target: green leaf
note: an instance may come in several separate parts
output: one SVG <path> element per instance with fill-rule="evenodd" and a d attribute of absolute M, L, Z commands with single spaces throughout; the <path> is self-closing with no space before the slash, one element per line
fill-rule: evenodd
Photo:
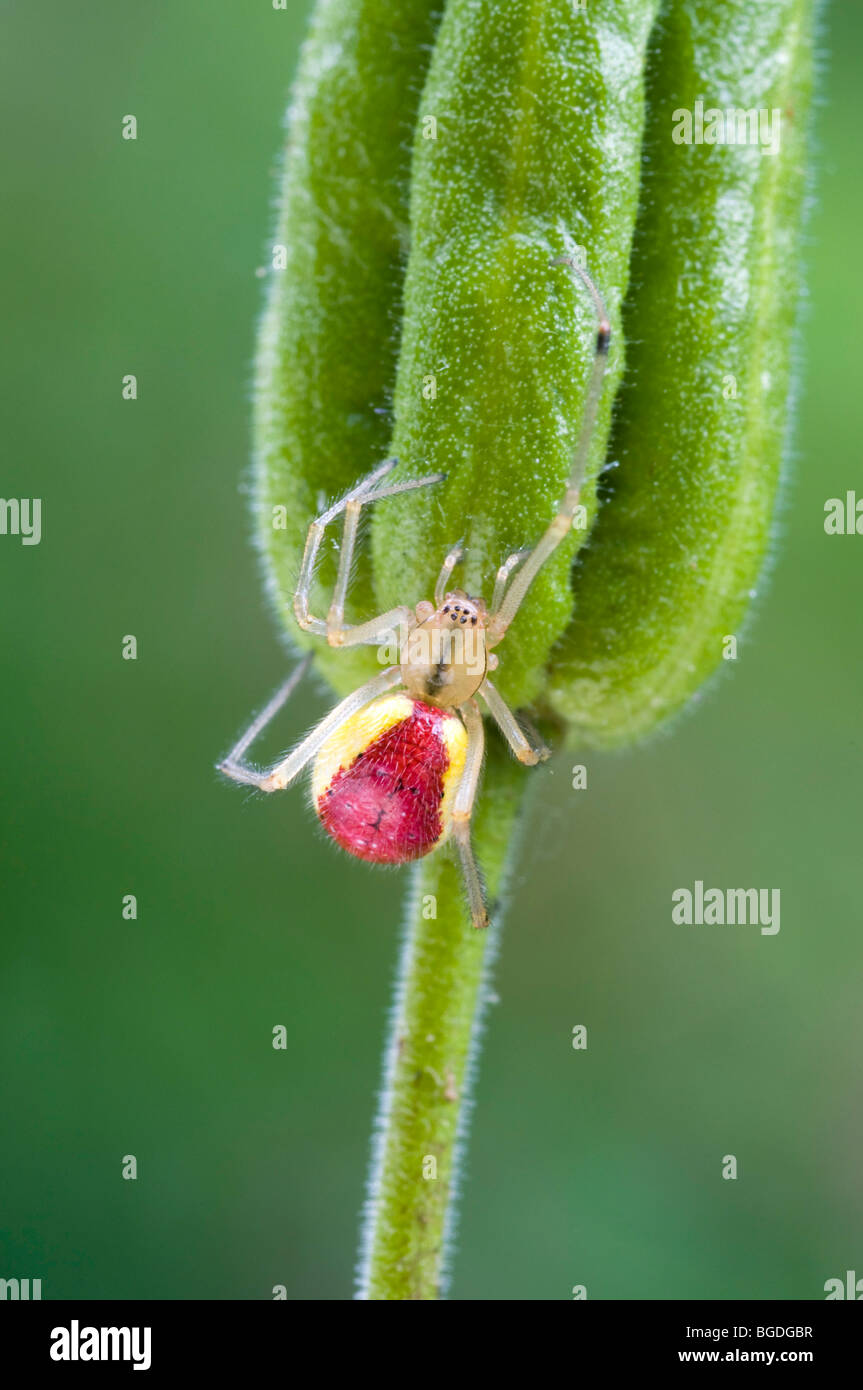
<path fill-rule="evenodd" d="M 595 339 L 595 310 L 584 291 L 577 291 L 569 271 L 550 262 L 575 246 L 586 249 L 586 264 L 604 291 L 617 329 L 638 199 L 645 49 L 656 6 L 652 0 L 591 4 L 582 12 L 566 0 L 448 0 L 419 110 L 411 184 L 411 248 L 407 271 L 395 402 L 396 424 L 392 451 L 402 461 L 400 477 L 447 470 L 446 484 L 378 507 L 373 522 L 374 570 L 380 608 L 429 597 L 444 554 L 462 537 L 467 544 L 466 588 L 489 599 L 497 567 L 511 552 L 535 543 L 552 518 L 567 481 Z M 572 606 L 569 571 L 575 547 L 586 531 L 573 531 L 537 580 L 503 647 L 496 683 L 511 702 L 524 705 L 541 691 L 548 652 L 568 621 Z M 591 461 L 594 473 L 604 455 L 612 395 L 623 365 L 622 338 L 618 330 Z M 593 488 L 583 498 L 593 514 Z"/>
<path fill-rule="evenodd" d="M 270 591 L 278 614 L 296 644 L 315 648 L 317 664 L 342 694 L 379 669 L 368 649 L 335 653 L 297 628 L 291 606 L 305 534 L 323 498 L 338 496 L 386 456 L 391 432 L 390 407 L 398 339 L 398 313 L 408 235 L 408 175 L 415 116 L 440 10 L 432 0 L 319 0 L 303 52 L 289 110 L 277 229 L 266 256 L 271 265 L 273 245 L 285 248 L 284 269 L 270 269 L 266 308 L 260 328 L 255 388 L 256 529 Z M 350 613 L 371 616 L 376 606 L 366 552 L 359 556 Z M 335 576 L 335 541 L 330 539 L 315 586 L 313 611 L 326 611 Z"/>
<path fill-rule="evenodd" d="M 806 0 L 726 0 L 721 4 L 675 0 L 666 6 L 650 71 L 645 147 L 645 178 L 624 321 L 631 352 L 610 453 L 619 463 L 575 575 L 575 615 L 549 666 L 549 704 L 569 725 L 573 740 L 603 745 L 631 742 L 683 705 L 733 647 L 725 640 L 739 635 L 770 537 L 777 486 L 788 433 L 795 317 L 800 295 L 801 238 L 813 53 L 812 10 Z M 771 114 L 763 132 L 780 131 L 776 153 L 759 144 L 676 144 L 671 135 L 699 100 L 708 108 L 737 108 Z"/>

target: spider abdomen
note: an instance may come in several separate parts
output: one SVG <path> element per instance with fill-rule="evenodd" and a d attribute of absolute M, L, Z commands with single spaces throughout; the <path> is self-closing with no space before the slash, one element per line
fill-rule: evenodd
<path fill-rule="evenodd" d="M 401 693 L 379 697 L 347 721 L 324 743 L 315 761 L 312 779 L 312 798 L 318 818 L 332 838 L 349 853 L 371 862 L 396 864 L 421 857 L 446 841 L 452 825 L 452 805 L 464 766 L 467 738 L 466 730 L 459 717 Z"/>

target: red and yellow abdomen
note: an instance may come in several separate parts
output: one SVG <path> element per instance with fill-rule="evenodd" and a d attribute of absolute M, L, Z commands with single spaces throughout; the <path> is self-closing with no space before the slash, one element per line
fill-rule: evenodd
<path fill-rule="evenodd" d="M 424 856 L 446 840 L 452 825 L 452 805 L 464 766 L 467 738 L 465 727 L 455 713 L 438 709 L 401 693 L 379 697 L 343 725 L 323 745 L 315 761 L 312 777 L 312 799 L 319 819 L 332 838 L 352 855 L 372 862 L 396 864 Z"/>

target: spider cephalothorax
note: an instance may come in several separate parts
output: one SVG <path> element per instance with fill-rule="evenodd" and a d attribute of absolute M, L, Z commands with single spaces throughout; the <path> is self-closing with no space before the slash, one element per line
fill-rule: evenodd
<path fill-rule="evenodd" d="M 404 686 L 415 698 L 430 701 L 444 708 L 457 708 L 477 692 L 486 676 L 490 660 L 496 665 L 496 659 L 489 657 L 486 641 L 487 614 L 483 600 L 470 600 L 462 590 L 444 593 L 437 607 L 426 601 L 416 607 L 416 625 L 402 642 L 400 667 Z M 460 559 L 460 550 L 454 554 Z"/>
<path fill-rule="evenodd" d="M 422 857 L 452 837 L 458 850 L 474 924 L 482 928 L 488 921 L 481 879 L 471 847 L 470 824 L 485 749 L 481 700 L 520 761 L 534 765 L 549 755 L 544 745 L 523 727 L 488 678 L 499 662 L 493 650 L 502 640 L 541 566 L 568 532 L 575 513 L 600 396 L 610 336 L 608 318 L 600 296 L 584 269 L 561 257 L 591 292 L 599 317 L 594 363 L 569 483 L 557 513 L 535 547 L 511 555 L 498 570 L 491 603 L 446 587 L 464 552 L 459 544 L 445 557 L 432 601 L 398 607 L 364 623 L 345 626 L 344 609 L 362 507 L 385 497 L 442 481 L 440 473 L 409 482 L 382 484 L 398 461 L 389 459 L 310 525 L 294 600 L 295 619 L 303 630 L 325 637 L 330 646 L 380 645 L 385 636 L 397 634 L 400 659 L 339 703 L 290 754 L 266 773 L 243 761 L 253 741 L 286 700 L 309 662 L 305 657 L 219 767 L 234 780 L 271 792 L 285 788 L 312 762 L 312 803 L 323 826 L 335 841 L 358 858 L 379 863 L 400 863 Z M 309 598 L 318 552 L 328 524 L 345 514 L 335 587 L 326 620 L 309 613 Z"/>

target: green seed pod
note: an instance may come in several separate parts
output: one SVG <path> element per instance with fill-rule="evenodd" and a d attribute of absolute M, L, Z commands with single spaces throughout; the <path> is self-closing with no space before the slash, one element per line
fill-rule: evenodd
<path fill-rule="evenodd" d="M 461 538 L 467 547 L 464 573 L 456 578 L 472 593 L 490 599 L 497 567 L 513 552 L 535 543 L 552 518 L 566 483 L 596 336 L 596 314 L 589 297 L 553 259 L 580 248 L 609 305 L 615 328 L 626 283 L 639 188 L 645 50 L 656 7 L 654 0 L 597 0 L 581 11 L 568 0 L 507 0 L 448 0 L 419 110 L 411 180 L 411 248 L 406 279 L 392 449 L 404 477 L 445 470 L 446 484 L 379 505 L 373 521 L 374 574 L 380 609 L 429 597 L 444 555 Z M 539 575 L 507 638 L 496 683 L 515 706 L 534 699 L 543 686 L 545 660 L 572 613 L 569 566 L 594 514 L 593 483 L 583 490 L 587 512 Z M 622 338 L 617 331 L 590 460 L 590 479 L 604 456 L 613 390 L 623 367 Z"/>
<path fill-rule="evenodd" d="M 292 111 L 278 240 L 285 248 L 284 268 L 274 273 L 261 339 L 256 420 L 259 531 L 279 611 L 300 642 L 290 603 L 306 529 L 318 507 L 395 452 L 401 479 L 446 471 L 447 482 L 382 502 L 374 508 L 370 547 L 361 552 L 348 621 L 430 597 L 444 556 L 459 539 L 467 546 L 462 585 L 490 599 L 496 569 L 509 554 L 536 543 L 561 500 L 584 408 L 597 321 L 589 298 L 557 259 L 581 255 L 610 307 L 615 342 L 588 461 L 584 517 L 543 568 L 507 634 L 495 683 L 510 705 L 532 704 L 584 739 L 610 744 L 635 738 L 682 704 L 721 657 L 723 638 L 735 634 L 766 545 L 787 413 L 790 332 L 797 298 L 804 134 L 811 81 L 811 16 L 808 1 L 666 0 L 655 36 L 656 0 L 447 0 L 438 32 L 432 7 L 399 0 L 319 0 Z M 491 933 L 472 931 L 455 865 L 443 850 L 417 864 L 370 1189 L 361 1294 L 376 1299 L 433 1298 L 441 1291 L 457 1155 Z M 493 896 L 504 888 L 519 798 L 528 778 L 497 739 L 491 740 L 473 839 Z M 697 102 L 756 112 L 754 145 L 709 145 L 695 115 Z M 333 652 L 315 641 L 321 667 L 341 692 L 379 670 L 375 649 Z M 596 479 L 605 458 L 612 400 L 623 373 L 623 328 L 633 344 L 621 398 L 597 522 Z M 312 609 L 324 615 L 335 575 L 335 534 L 324 553 Z M 758 142 L 760 110 L 781 116 L 780 145 L 767 153 Z M 645 68 L 649 72 L 646 182 L 641 190 Z M 413 135 L 409 212 L 404 144 Z M 420 1174 L 418 1137 L 436 1172 Z M 381 414 L 393 391 L 393 420 Z"/>
<path fill-rule="evenodd" d="M 397 317 L 408 236 L 408 173 L 416 110 L 438 18 L 435 0 L 319 0 L 301 59 L 290 111 L 276 234 L 268 255 L 270 281 L 257 352 L 255 429 L 257 533 L 270 588 L 280 618 L 299 645 L 313 645 L 319 665 L 337 689 L 345 693 L 377 669 L 368 650 L 334 653 L 299 631 L 290 606 L 307 527 L 318 510 L 321 495 L 332 499 L 385 459 L 391 431 L 389 409 L 398 340 Z M 360 555 L 349 613 L 370 615 L 376 610 L 367 557 Z M 316 611 L 326 610 L 336 573 L 333 542 L 323 555 L 313 599 Z"/>
<path fill-rule="evenodd" d="M 800 231 L 806 181 L 806 137 L 812 82 L 812 13 L 803 0 L 727 0 L 722 4 L 674 0 L 665 9 L 649 82 L 644 185 L 624 321 L 630 347 L 627 380 L 621 392 L 610 457 L 617 461 L 595 528 L 575 570 L 575 615 L 549 666 L 549 705 L 569 726 L 573 740 L 610 746 L 632 741 L 682 706 L 734 646 L 767 547 L 788 422 L 793 330 L 800 285 Z"/>

